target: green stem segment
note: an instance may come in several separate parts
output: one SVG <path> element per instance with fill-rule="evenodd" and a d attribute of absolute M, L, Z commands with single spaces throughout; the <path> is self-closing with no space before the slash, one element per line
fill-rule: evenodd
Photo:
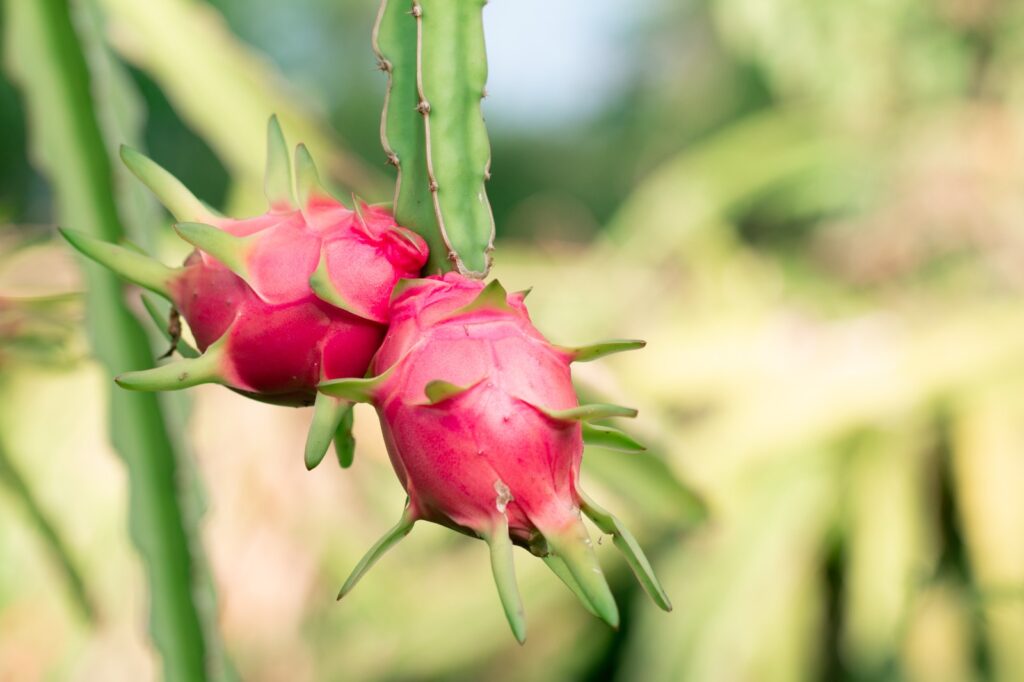
<path fill-rule="evenodd" d="M 382 117 L 382 142 L 390 162 L 399 169 L 394 204 L 395 220 L 423 236 L 431 249 L 428 272 L 456 271 L 475 278 L 485 278 L 490 268 L 495 226 L 484 186 L 490 175 L 490 148 L 480 104 L 485 92 L 487 70 L 482 18 L 483 0 L 382 0 L 373 37 L 381 69 L 388 74 L 388 92 Z"/>
<path fill-rule="evenodd" d="M 42 543 L 48 550 L 63 577 L 67 589 L 73 603 L 83 617 L 95 626 L 100 622 L 82 574 L 61 535 L 28 483 L 18 470 L 2 443 L 0 443 L 0 481 L 21 504 L 29 520 L 35 528 Z"/>
<path fill-rule="evenodd" d="M 67 0 L 31 0 L 5 3 L 5 56 L 9 70 L 22 87 L 33 128 L 36 159 L 52 183 L 61 220 L 78 227 L 91 236 L 114 242 L 124 236 L 113 198 L 112 171 L 97 122 L 90 93 L 90 81 L 80 42 L 72 26 Z M 116 390 L 110 396 L 111 438 L 127 467 L 130 491 L 130 522 L 132 537 L 141 556 L 150 585 L 150 619 L 153 638 L 163 658 L 164 680 L 207 680 L 206 645 L 194 597 L 194 565 L 180 503 L 177 458 L 157 396 Z M 124 305 L 123 290 L 116 276 L 96 263 L 82 263 L 88 286 L 89 330 L 95 354 L 112 374 L 149 367 L 152 361 L 150 347 L 141 326 Z"/>

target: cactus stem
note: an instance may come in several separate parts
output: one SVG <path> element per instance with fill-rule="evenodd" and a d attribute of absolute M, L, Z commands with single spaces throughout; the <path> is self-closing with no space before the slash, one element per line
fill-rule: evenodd
<path fill-rule="evenodd" d="M 452 312 L 448 317 L 453 317 L 481 310 L 510 310 L 507 293 L 499 281 L 495 279 L 482 289 L 478 295 L 471 302 L 460 308 Z"/>

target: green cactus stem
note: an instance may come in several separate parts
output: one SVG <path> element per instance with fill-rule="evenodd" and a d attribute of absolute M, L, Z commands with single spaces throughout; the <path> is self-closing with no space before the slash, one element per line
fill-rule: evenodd
<path fill-rule="evenodd" d="M 412 0 L 382 0 L 373 36 L 380 67 L 388 75 L 388 88 L 382 119 L 382 142 L 389 161 L 398 169 L 394 206 L 395 220 L 421 234 L 430 246 L 429 273 L 456 271 L 468 276 L 484 279 L 489 271 L 494 237 L 494 222 L 484 185 L 490 176 L 490 148 L 480 104 L 485 92 L 487 71 L 481 10 L 487 0 Z"/>
<path fill-rule="evenodd" d="M 34 159 L 51 184 L 60 221 L 79 226 L 94 240 L 118 241 L 124 234 L 113 195 L 112 169 L 95 113 L 90 75 L 67 0 L 32 0 L 3 3 L 4 53 L 7 69 L 22 89 L 31 126 Z M 130 533 L 149 581 L 149 621 L 155 647 L 161 656 L 163 679 L 205 681 L 210 675 L 207 640 L 217 628 L 204 626 L 196 595 L 199 587 L 191 546 L 198 541 L 183 509 L 179 462 L 165 414 L 156 396 L 115 390 L 110 394 L 111 443 L 124 461 L 128 476 Z M 93 263 L 82 263 L 87 285 L 87 308 L 91 344 L 96 356 L 112 374 L 149 365 L 152 352 L 142 328 L 123 303 L 123 288 L 116 275 Z M 156 173 L 151 180 L 163 189 L 184 220 L 204 219 L 209 211 Z M 134 273 L 159 294 L 166 271 L 126 249 L 112 253 L 130 268 L 142 266 Z"/>

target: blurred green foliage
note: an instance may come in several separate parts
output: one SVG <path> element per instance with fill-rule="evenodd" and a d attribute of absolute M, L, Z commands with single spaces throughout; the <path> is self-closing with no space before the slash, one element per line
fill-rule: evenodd
<path fill-rule="evenodd" d="M 339 606 L 331 599 L 340 579 L 398 512 L 402 499 L 367 413 L 356 414 L 359 455 L 352 470 L 304 472 L 300 452 L 305 416 L 249 404 L 225 391 L 197 391 L 190 432 L 211 508 L 200 535 L 211 556 L 227 651 L 243 679 L 748 680 L 1017 680 L 1024 674 L 1024 237 L 1024 7 L 1008 0 L 909 0 L 835 3 L 816 0 L 655 0 L 606 35 L 629 47 L 610 95 L 597 100 L 578 88 L 579 110 L 567 121 L 526 120 L 491 124 L 494 178 L 489 187 L 499 235 L 495 272 L 510 290 L 534 286 L 530 311 L 540 328 L 559 344 L 623 335 L 648 338 L 646 350 L 579 368 L 582 389 L 597 396 L 627 396 L 641 411 L 634 435 L 653 446 L 644 457 L 588 451 L 583 477 L 595 496 L 637 530 L 677 609 L 666 616 L 647 604 L 605 542 L 601 553 L 625 611 L 622 630 L 611 633 L 573 604 L 571 595 L 532 562 L 518 566 L 531 624 L 531 640 L 520 650 L 507 634 L 480 544 L 420 527 Z M 136 115 L 143 146 L 205 199 L 232 212 L 257 212 L 263 122 L 276 109 L 292 137 L 312 143 L 334 181 L 381 200 L 390 194 L 377 132 L 384 79 L 375 70 L 369 38 L 376 3 L 332 0 L 96 0 L 112 66 L 125 68 L 144 105 Z M 1 416 L 6 453 L 34 504 L 63 539 L 54 544 L 14 487 L 0 487 L 0 568 L 0 677 L 139 678 L 154 675 L 136 614 L 143 591 L 124 538 L 123 480 L 102 445 L 103 393 L 97 370 L 82 359 L 79 307 L 72 304 L 0 308 Z M 24 140 L 30 127 L 18 89 L 0 79 L 0 220 L 6 221 L 0 298 L 81 291 L 63 248 L 48 240 L 55 217 L 50 186 L 31 167 Z M 49 547 L 62 545 L 104 617 L 96 628 L 78 620 Z M 132 199 L 121 194 L 121 218 L 170 260 L 185 253 L 161 218 L 130 218 Z M 520 34 L 521 47 L 566 60 L 581 27 L 567 22 L 564 43 L 536 46 Z M 544 22 L 542 2 L 521 5 Z M 491 91 L 502 88 L 501 69 L 492 69 Z"/>

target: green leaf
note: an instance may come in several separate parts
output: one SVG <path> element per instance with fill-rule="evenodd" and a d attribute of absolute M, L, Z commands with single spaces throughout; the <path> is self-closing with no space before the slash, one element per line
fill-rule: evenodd
<path fill-rule="evenodd" d="M 349 405 L 347 410 L 343 414 L 334 437 L 334 443 L 336 455 L 340 466 L 343 468 L 349 468 L 353 462 L 356 442 L 352 432 L 354 420 L 354 411 L 353 406 Z"/>
<path fill-rule="evenodd" d="M 499 281 L 495 279 L 488 283 L 474 299 L 468 304 L 452 312 L 448 317 L 453 317 L 480 310 L 511 310 L 507 300 L 507 293 Z"/>
<path fill-rule="evenodd" d="M 314 414 L 305 446 L 305 465 L 308 471 L 314 469 L 324 458 L 332 440 L 341 428 L 343 419 L 350 414 L 352 405 L 344 400 L 332 397 L 322 393 L 317 393 L 314 405 Z"/>
<path fill-rule="evenodd" d="M 555 348 L 569 356 L 571 362 L 589 362 L 612 354 L 644 348 L 647 342 L 640 340 L 626 340 L 614 339 L 586 346 L 574 347 L 555 346 Z"/>
<path fill-rule="evenodd" d="M 654 573 L 650 563 L 639 544 L 626 527 L 614 516 L 596 504 L 581 491 L 576 491 L 581 499 L 581 510 L 604 532 L 612 535 L 614 544 L 624 556 L 644 590 L 659 607 L 667 612 L 672 610 L 671 602 Z"/>
<path fill-rule="evenodd" d="M 383 535 L 368 551 L 359 562 L 342 587 L 336 599 L 340 600 L 352 590 L 366 572 L 389 550 L 411 531 L 416 521 L 408 502 L 398 523 Z"/>
<path fill-rule="evenodd" d="M 326 252 L 324 252 L 317 267 L 311 275 L 309 281 L 310 287 L 314 294 L 323 301 L 362 318 L 360 313 L 354 309 L 352 305 L 346 301 L 331 279 L 328 269 Z"/>
<path fill-rule="evenodd" d="M 588 597 L 584 592 L 564 561 L 561 557 L 553 554 L 549 554 L 541 558 L 544 562 L 551 570 L 570 590 L 587 610 L 595 617 L 600 617 Z"/>
<path fill-rule="evenodd" d="M 60 233 L 75 249 L 123 278 L 158 294 L 167 299 L 171 299 L 170 284 L 179 272 L 132 248 L 109 243 L 80 231 L 60 228 Z"/>
<path fill-rule="evenodd" d="M 252 245 L 252 237 L 238 237 L 214 226 L 201 223 L 194 223 L 187 222 L 174 224 L 174 229 L 184 240 L 213 257 L 245 281 L 248 277 L 248 269 L 247 258 Z"/>
<path fill-rule="evenodd" d="M 298 144 L 295 151 L 295 192 L 300 209 L 305 213 L 308 209 L 311 201 L 318 197 L 329 197 L 330 193 L 324 188 L 314 161 L 310 153 L 304 144 Z"/>
<path fill-rule="evenodd" d="M 277 116 L 273 115 L 269 120 L 267 126 L 267 156 L 264 180 L 264 192 L 271 209 L 275 211 L 289 211 L 295 208 L 295 198 L 293 190 L 292 168 L 287 144 Z"/>
<path fill-rule="evenodd" d="M 473 388 L 476 384 L 467 387 L 463 387 L 441 380 L 435 380 L 427 383 L 424 389 L 425 394 L 432 405 L 455 397 Z"/>
<path fill-rule="evenodd" d="M 626 452 L 644 452 L 646 448 L 625 433 L 617 429 L 584 423 L 582 429 L 583 440 L 588 445 Z"/>
<path fill-rule="evenodd" d="M 588 421 L 605 419 L 613 417 L 621 417 L 634 418 L 638 412 L 634 409 L 611 404 L 595 403 L 562 410 L 552 410 L 536 407 L 536 409 L 552 419 L 563 421 Z"/>
<path fill-rule="evenodd" d="M 390 375 L 391 369 L 376 377 L 366 378 L 346 378 L 323 381 L 318 386 L 318 390 L 330 396 L 344 399 L 354 403 L 373 403 L 378 389 Z"/>
<path fill-rule="evenodd" d="M 208 348 L 205 353 L 196 358 L 183 358 L 152 369 L 122 373 L 115 378 L 116 383 L 123 388 L 134 391 L 169 391 L 187 388 L 206 383 L 219 383 L 223 381 L 223 346 L 218 342 Z"/>
<path fill-rule="evenodd" d="M 139 180 L 147 186 L 177 221 L 209 222 L 216 219 L 216 214 L 190 192 L 185 185 L 169 172 L 143 154 L 123 144 L 120 149 L 120 156 L 124 163 Z"/>
<path fill-rule="evenodd" d="M 516 580 L 513 556 L 513 546 L 509 534 L 508 522 L 505 516 L 501 515 L 490 533 L 485 538 L 489 546 L 492 571 L 502 605 L 510 626 L 517 641 L 522 645 L 526 639 L 526 626 L 525 611 Z"/>
<path fill-rule="evenodd" d="M 612 627 L 617 629 L 619 622 L 619 615 L 616 603 L 596 557 L 588 534 L 581 520 L 577 519 L 565 529 L 554 532 L 546 532 L 541 529 L 552 552 L 562 560 L 599 617 Z"/>

